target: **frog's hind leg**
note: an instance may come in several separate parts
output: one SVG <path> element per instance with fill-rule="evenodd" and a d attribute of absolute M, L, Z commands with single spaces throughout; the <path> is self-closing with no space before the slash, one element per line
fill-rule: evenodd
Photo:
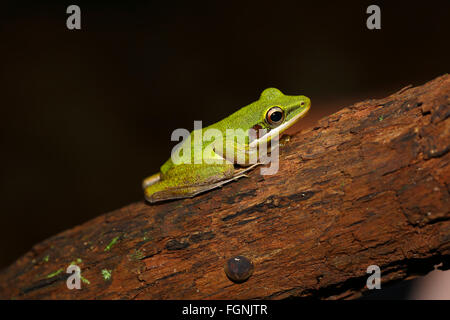
<path fill-rule="evenodd" d="M 142 188 L 144 189 L 151 185 L 155 184 L 156 182 L 160 181 L 160 173 L 156 173 L 144 179 L 142 183 Z"/>
<path fill-rule="evenodd" d="M 193 197 L 201 193 L 220 187 L 225 184 L 232 181 L 246 176 L 244 173 L 250 170 L 260 163 L 257 163 L 246 168 L 239 170 L 235 169 L 233 163 L 227 161 L 223 164 L 197 165 L 179 165 L 174 167 L 161 177 L 157 175 L 152 176 L 144 180 L 144 191 L 146 200 L 151 203 L 168 200 Z M 222 157 L 218 160 L 224 160 Z"/>
<path fill-rule="evenodd" d="M 209 184 L 177 187 L 173 187 L 165 189 L 151 193 L 145 194 L 145 197 L 148 202 L 153 203 L 161 201 L 178 199 L 185 198 L 191 198 L 197 195 L 222 186 L 225 184 L 238 179 L 242 177 L 248 177 L 244 174 L 238 174 L 229 179 L 224 180 Z"/>

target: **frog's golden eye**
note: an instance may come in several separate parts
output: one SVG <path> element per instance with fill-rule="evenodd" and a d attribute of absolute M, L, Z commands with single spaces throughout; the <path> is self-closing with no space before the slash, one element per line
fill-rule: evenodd
<path fill-rule="evenodd" d="M 266 120 L 269 125 L 273 127 L 275 127 L 283 123 L 285 116 L 284 110 L 279 107 L 272 107 L 266 114 Z"/>

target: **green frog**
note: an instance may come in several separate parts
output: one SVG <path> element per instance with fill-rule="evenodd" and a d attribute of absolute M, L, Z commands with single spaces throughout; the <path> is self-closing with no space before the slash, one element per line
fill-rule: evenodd
<path fill-rule="evenodd" d="M 277 139 L 281 133 L 290 127 L 305 115 L 310 108 L 311 103 L 308 97 L 301 95 L 294 96 L 286 95 L 276 88 L 268 88 L 263 91 L 258 100 L 244 107 L 222 120 L 207 127 L 192 131 L 188 137 L 179 144 L 180 155 L 175 162 L 173 156 L 162 165 L 159 172 L 145 179 L 142 184 L 146 200 L 151 203 L 167 200 L 191 197 L 215 188 L 242 177 L 246 177 L 245 173 L 262 162 L 255 161 L 259 159 L 261 146 Z"/>

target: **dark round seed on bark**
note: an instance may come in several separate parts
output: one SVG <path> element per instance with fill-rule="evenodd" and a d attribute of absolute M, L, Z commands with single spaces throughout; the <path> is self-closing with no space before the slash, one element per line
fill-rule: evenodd
<path fill-rule="evenodd" d="M 254 268 L 253 264 L 248 258 L 241 256 L 235 256 L 235 257 L 228 259 L 224 266 L 224 270 L 226 274 L 230 280 L 236 283 L 241 283 L 245 281 L 252 275 Z"/>

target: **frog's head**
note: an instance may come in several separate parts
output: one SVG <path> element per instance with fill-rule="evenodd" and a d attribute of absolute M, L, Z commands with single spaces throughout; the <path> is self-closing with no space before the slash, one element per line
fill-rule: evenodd
<path fill-rule="evenodd" d="M 295 123 L 307 113 L 310 108 L 311 103 L 309 98 L 301 95 L 297 96 L 291 96 L 285 95 L 279 90 L 275 88 L 268 88 L 263 91 L 258 101 L 253 105 L 256 107 L 259 118 L 258 123 L 254 128 L 262 128 L 267 130 L 267 133 L 253 141 L 252 142 L 253 145 L 258 143 L 265 139 L 270 141 L 274 135 L 280 134 Z"/>

